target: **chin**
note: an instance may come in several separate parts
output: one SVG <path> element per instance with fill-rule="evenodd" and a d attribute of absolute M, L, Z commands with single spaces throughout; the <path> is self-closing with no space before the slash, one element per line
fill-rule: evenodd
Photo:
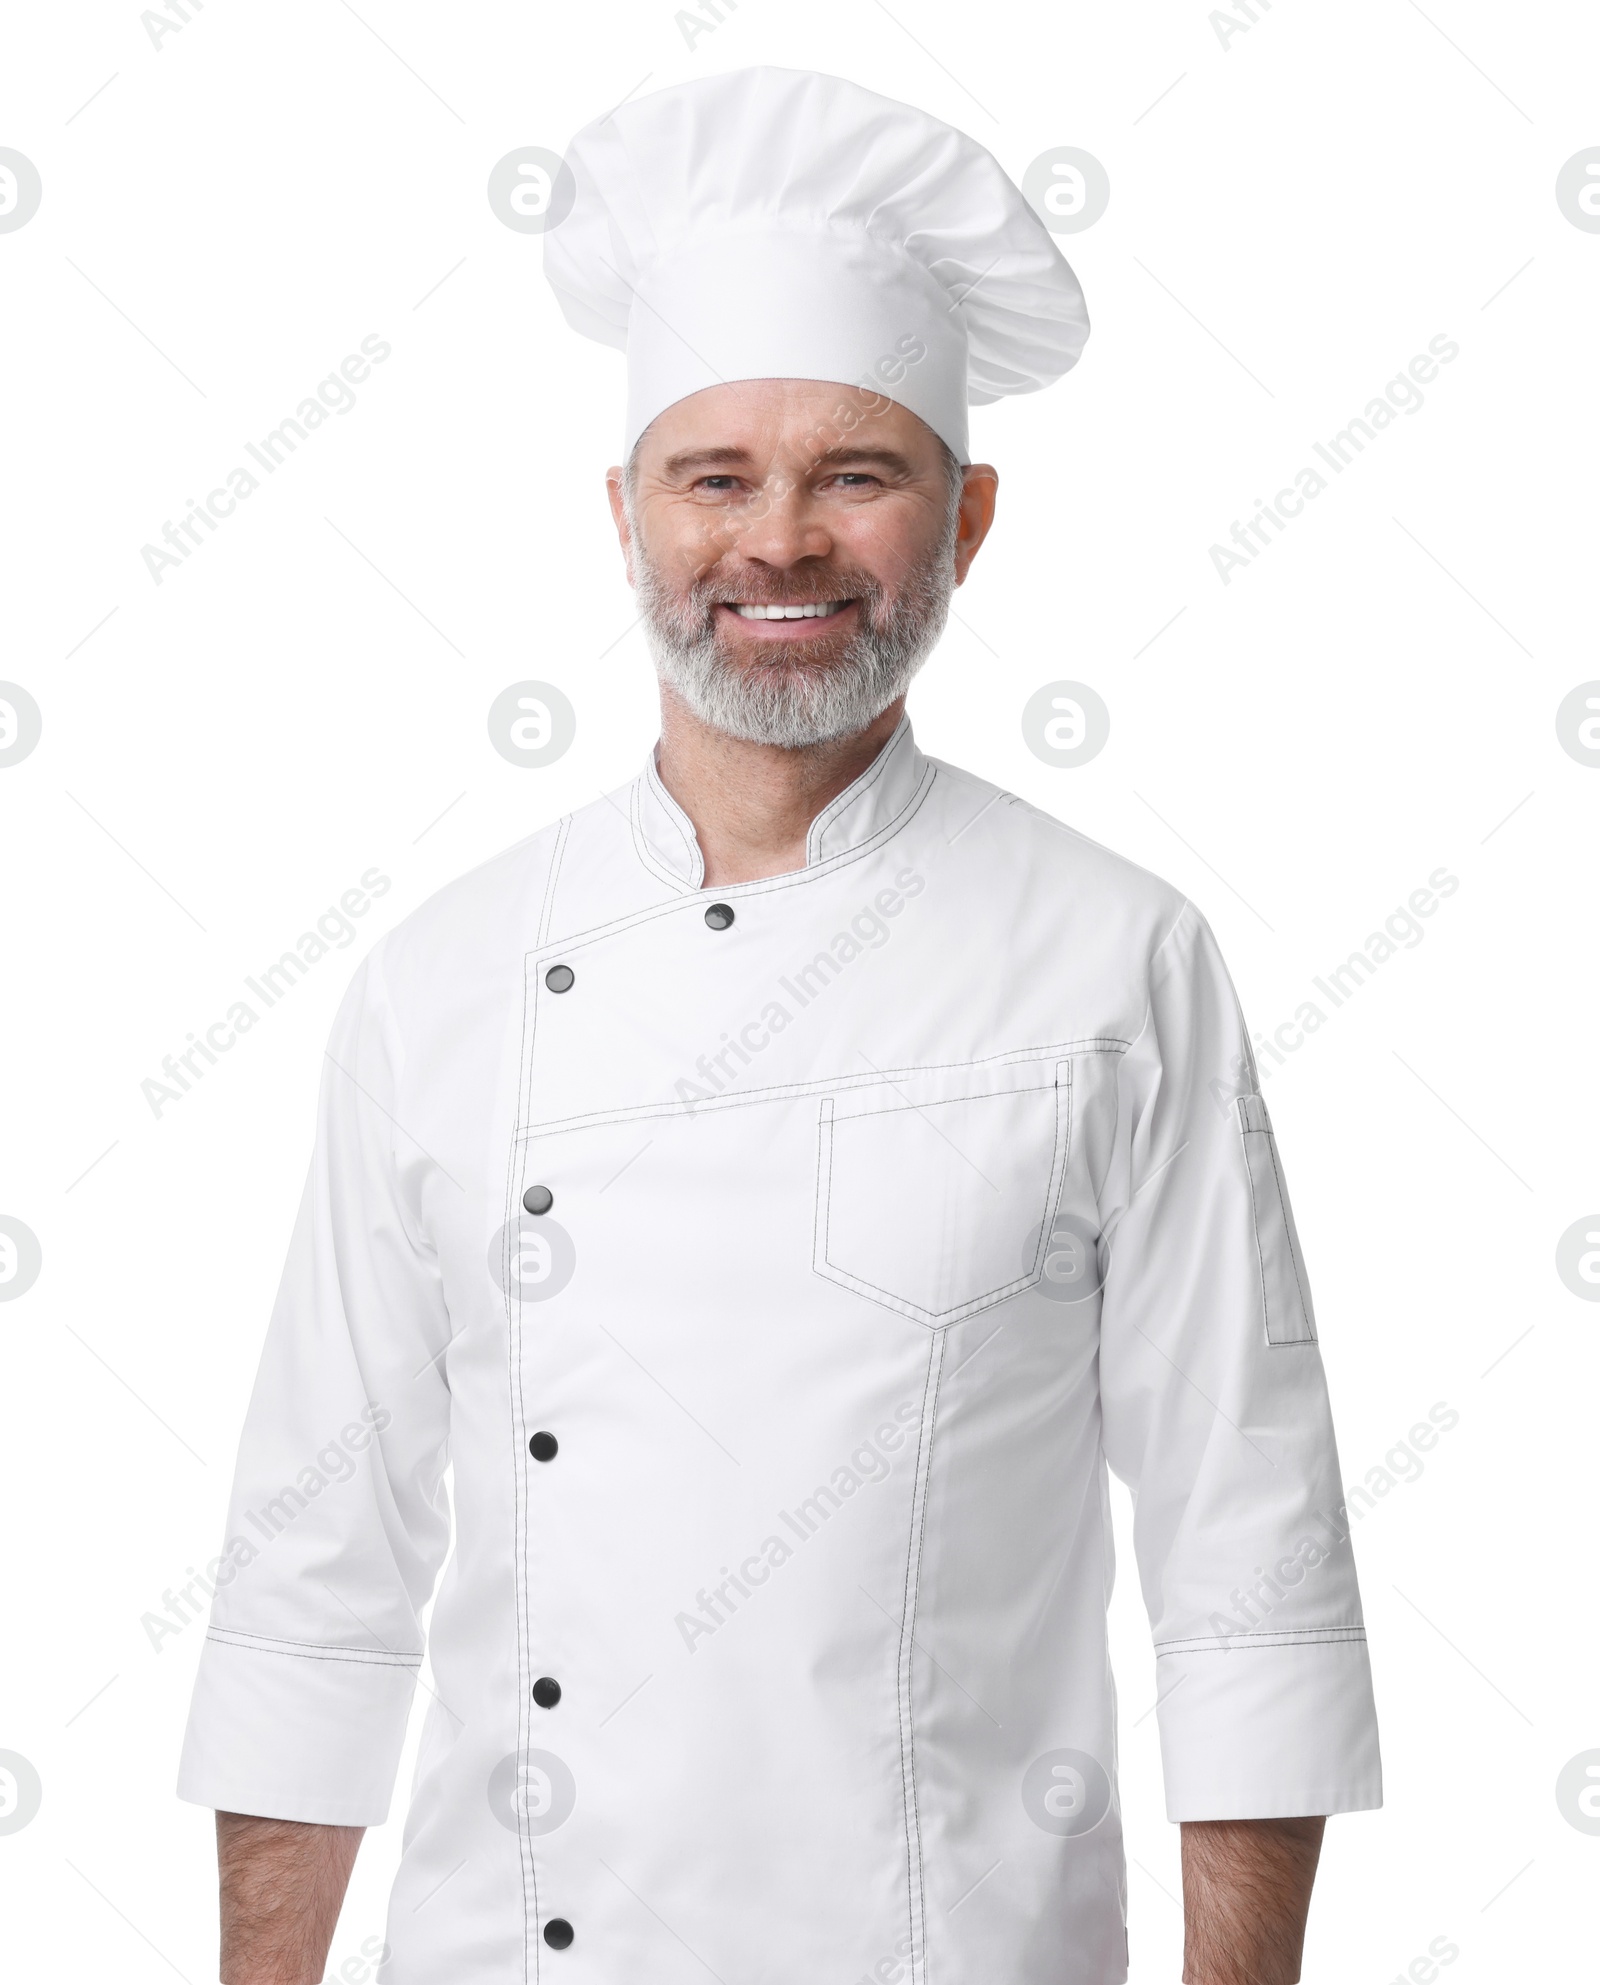
<path fill-rule="evenodd" d="M 851 641 L 848 635 L 823 635 L 803 642 L 793 641 L 779 644 L 757 637 L 742 640 L 736 636 L 730 639 L 718 637 L 717 652 L 724 664 L 746 675 L 791 674 L 798 677 L 816 674 L 849 664 Z"/>

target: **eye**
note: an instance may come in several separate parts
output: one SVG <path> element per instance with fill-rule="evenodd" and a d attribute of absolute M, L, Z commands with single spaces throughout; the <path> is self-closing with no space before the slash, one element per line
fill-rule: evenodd
<path fill-rule="evenodd" d="M 695 489 L 713 494 L 723 494 L 730 493 L 738 487 L 739 479 L 731 475 L 709 475 L 698 479 L 693 486 Z"/>

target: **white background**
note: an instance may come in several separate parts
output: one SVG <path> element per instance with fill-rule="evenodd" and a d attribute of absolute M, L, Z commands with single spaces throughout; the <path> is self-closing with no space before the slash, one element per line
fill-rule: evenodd
<path fill-rule="evenodd" d="M 602 500 L 621 425 L 620 359 L 567 333 L 539 273 L 540 243 L 494 218 L 484 182 L 508 150 L 551 147 L 631 91 L 760 61 L 834 70 L 963 125 L 1018 177 L 1047 148 L 1083 146 L 1110 171 L 1110 210 L 1065 246 L 1086 287 L 1095 330 L 1078 371 L 1039 398 L 975 413 L 975 452 L 1001 467 L 1001 518 L 911 703 L 922 747 L 1002 783 L 1175 881 L 1214 923 L 1253 1026 L 1270 1031 L 1442 864 L 1460 889 L 1266 1081 L 1314 1283 L 1347 1484 L 1359 1484 L 1440 1400 L 1460 1422 L 1356 1527 L 1382 1728 L 1388 1806 L 1330 1823 L 1305 1978 L 1387 1985 L 1441 1937 L 1458 1948 L 1451 1981 L 1574 1977 L 1590 1965 L 1599 1845 L 1557 1810 L 1557 1771 L 1600 1742 L 1592 1534 L 1597 1311 L 1562 1286 L 1556 1241 L 1595 1208 L 1595 821 L 1600 775 L 1560 749 L 1556 706 L 1593 676 L 1595 331 L 1600 242 L 1557 209 L 1557 170 L 1599 139 L 1600 29 L 1588 9 L 1395 0 L 1353 9 L 1281 0 L 1223 45 L 1202 0 L 1092 9 L 748 0 L 689 48 L 669 0 L 580 8 L 213 0 L 155 47 L 134 3 L 16 10 L 0 90 L 0 136 L 43 176 L 38 215 L 0 240 L 6 633 L 1 669 L 43 708 L 41 745 L 0 777 L 6 991 L 0 1209 L 40 1236 L 44 1272 L 1 1316 L 6 1556 L 0 1740 L 41 1774 L 40 1814 L 0 1842 L 1 1931 L 12 1976 L 203 1981 L 216 1976 L 211 1818 L 171 1794 L 200 1626 L 151 1642 L 143 1618 L 218 1548 L 234 1445 L 307 1156 L 323 1036 L 359 955 L 390 924 L 463 869 L 636 772 L 653 738 L 652 680 Z M 1115 1610 L 1135 1985 L 1179 1977 L 1178 1835 L 1163 1817 L 1149 1641 L 1125 1547 Z M 393 885 L 356 931 L 159 1119 L 140 1087 L 374 864 Z M 158 587 L 140 554 L 373 332 L 393 353 L 329 422 Z M 1225 586 L 1209 552 L 1443 332 L 1460 355 L 1281 536 Z M 578 709 L 577 743 L 552 769 L 515 769 L 487 741 L 491 698 L 525 676 L 559 684 Z M 1025 699 L 1059 677 L 1093 684 L 1112 710 L 1107 749 L 1075 772 L 1042 765 L 1018 727 Z M 364 1846 L 329 1975 L 381 1929 L 399 1817 Z"/>

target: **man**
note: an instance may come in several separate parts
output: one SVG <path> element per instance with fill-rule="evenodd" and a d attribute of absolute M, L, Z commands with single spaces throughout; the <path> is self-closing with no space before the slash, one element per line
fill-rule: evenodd
<path fill-rule="evenodd" d="M 1178 892 L 992 786 L 918 752 L 902 705 L 995 515 L 996 472 L 967 460 L 966 404 L 1047 383 L 1074 363 L 1088 330 L 1076 279 L 995 161 L 959 133 L 835 79 L 769 70 L 720 77 L 624 106 L 574 143 L 575 207 L 547 240 L 547 268 L 575 325 L 628 348 L 628 455 L 608 489 L 661 681 L 662 735 L 641 776 L 446 889 L 376 947 L 348 993 L 327 1055 L 315 1158 L 248 1420 L 179 1790 L 219 1811 L 225 1985 L 299 1985 L 319 1977 L 361 1829 L 385 1819 L 454 1489 L 456 1541 L 431 1622 L 432 1699 L 388 1931 L 392 1985 L 502 1985 L 512 1979 L 748 1985 L 1111 1985 L 1127 1973 L 1105 1605 L 1111 1574 L 1106 1464 L 1134 1487 L 1140 1576 L 1155 1635 L 1168 1815 L 1183 1825 L 1189 1985 L 1291 1985 L 1325 1814 L 1379 1803 L 1378 1757 L 1361 1617 L 1309 1294 L 1245 1027 L 1209 928 Z"/>

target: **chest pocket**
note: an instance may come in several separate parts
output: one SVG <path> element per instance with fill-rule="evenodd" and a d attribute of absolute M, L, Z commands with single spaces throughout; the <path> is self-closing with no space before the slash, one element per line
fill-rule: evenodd
<path fill-rule="evenodd" d="M 1070 1150 L 1074 1063 L 1056 1059 L 919 1073 L 825 1097 L 820 1102 L 813 1268 L 816 1273 L 930 1328 L 956 1322 L 1038 1283 Z"/>

